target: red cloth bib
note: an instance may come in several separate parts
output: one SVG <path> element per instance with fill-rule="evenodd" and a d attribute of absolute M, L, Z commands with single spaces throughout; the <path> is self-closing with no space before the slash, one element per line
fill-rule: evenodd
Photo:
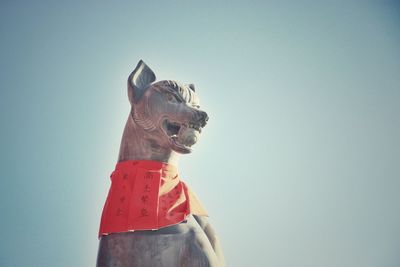
<path fill-rule="evenodd" d="M 176 167 L 168 164 L 156 161 L 138 160 L 130 160 L 117 163 L 114 171 L 111 175 L 111 186 L 102 213 L 99 232 L 99 237 L 112 233 L 139 230 L 153 230 L 179 223 L 185 220 L 189 214 L 202 215 L 207 216 L 207 213 L 199 201 L 186 185 L 184 182 L 180 181 Z"/>

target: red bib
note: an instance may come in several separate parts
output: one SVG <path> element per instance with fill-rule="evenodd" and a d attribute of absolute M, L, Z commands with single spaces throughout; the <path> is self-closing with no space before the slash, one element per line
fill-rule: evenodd
<path fill-rule="evenodd" d="M 99 237 L 112 233 L 139 230 L 153 230 L 179 223 L 185 220 L 189 214 L 202 215 L 207 216 L 207 213 L 199 201 L 186 185 L 184 182 L 180 181 L 176 167 L 168 164 L 156 161 L 138 160 L 130 160 L 117 163 L 114 171 L 111 175 L 111 186 L 103 209 L 99 232 Z"/>

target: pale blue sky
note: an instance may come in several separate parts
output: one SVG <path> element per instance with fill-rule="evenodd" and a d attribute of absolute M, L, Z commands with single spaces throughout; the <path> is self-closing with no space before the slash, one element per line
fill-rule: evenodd
<path fill-rule="evenodd" d="M 94 266 L 98 247 L 97 234 L 102 207 L 109 187 L 109 175 L 115 164 L 123 128 L 129 109 L 126 93 L 126 78 L 141 58 L 155 71 L 158 79 L 172 79 L 195 84 L 203 106 L 210 116 L 210 121 L 192 155 L 181 157 L 180 172 L 208 209 L 212 222 L 220 235 L 228 266 L 319 267 L 397 267 L 400 263 L 400 26 L 400 3 L 385 1 L 83 1 L 1 1 L 0 6 L 0 50 L 1 188 L 0 197 L 2 241 L 0 245 L 0 266 Z"/>

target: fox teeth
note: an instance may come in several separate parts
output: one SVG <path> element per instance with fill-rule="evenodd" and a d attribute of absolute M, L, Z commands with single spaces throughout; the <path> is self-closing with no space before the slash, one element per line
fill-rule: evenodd
<path fill-rule="evenodd" d="M 201 132 L 201 127 L 199 125 L 190 123 L 187 125 L 187 127 L 192 128 L 200 132 Z"/>

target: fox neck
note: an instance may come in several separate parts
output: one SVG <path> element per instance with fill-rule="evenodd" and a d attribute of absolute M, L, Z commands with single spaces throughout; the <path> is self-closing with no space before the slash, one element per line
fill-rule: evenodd
<path fill-rule="evenodd" d="M 173 165 L 177 167 L 178 165 L 179 154 L 168 147 L 160 145 L 160 142 L 150 134 L 142 129 L 141 127 L 136 124 L 130 115 L 127 120 L 124 130 L 121 142 L 118 160 L 118 162 L 129 160 L 145 160 L 158 161 L 166 163 Z"/>

